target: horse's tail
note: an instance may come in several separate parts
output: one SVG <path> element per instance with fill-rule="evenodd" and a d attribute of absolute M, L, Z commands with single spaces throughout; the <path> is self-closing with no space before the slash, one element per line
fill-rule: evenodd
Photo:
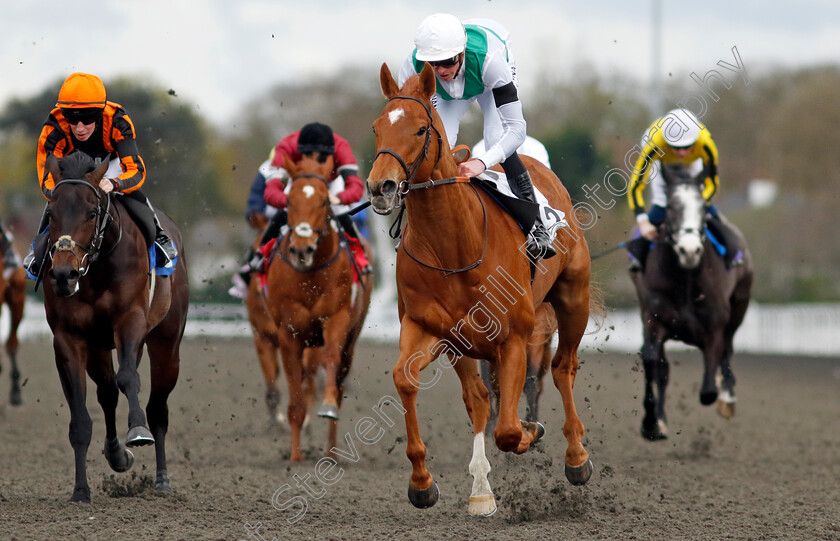
<path fill-rule="evenodd" d="M 594 324 L 594 329 L 585 334 L 594 334 L 600 332 L 604 325 L 607 316 L 604 292 L 592 278 L 590 278 L 589 291 L 590 289 L 589 302 L 590 319 Z"/>

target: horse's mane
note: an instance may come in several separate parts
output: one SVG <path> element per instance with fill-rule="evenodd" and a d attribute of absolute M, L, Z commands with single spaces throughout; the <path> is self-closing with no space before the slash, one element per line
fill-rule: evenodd
<path fill-rule="evenodd" d="M 88 173 L 92 171 L 96 168 L 97 164 L 89 155 L 81 151 L 74 151 L 59 160 L 59 168 L 64 179 L 82 179 Z"/>

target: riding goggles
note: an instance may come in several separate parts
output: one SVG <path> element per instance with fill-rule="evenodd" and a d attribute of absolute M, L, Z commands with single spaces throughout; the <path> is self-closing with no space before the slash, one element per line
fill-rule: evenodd
<path fill-rule="evenodd" d="M 428 63 L 434 68 L 442 67 L 443 68 L 450 68 L 456 65 L 460 60 L 460 53 L 451 58 L 443 60 L 437 61 L 429 61 Z"/>

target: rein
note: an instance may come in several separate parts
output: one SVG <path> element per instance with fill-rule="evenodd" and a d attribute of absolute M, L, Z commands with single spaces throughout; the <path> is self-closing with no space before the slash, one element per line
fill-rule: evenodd
<path fill-rule="evenodd" d="M 402 238 L 401 245 L 406 254 L 414 261 L 420 265 L 430 269 L 444 272 L 444 277 L 470 270 L 477 267 L 482 263 L 486 253 L 488 238 L 488 223 L 485 204 L 467 177 L 451 177 L 417 183 L 412 183 L 423 162 L 427 159 L 431 140 L 431 131 L 434 130 L 437 136 L 437 145 L 438 151 L 432 170 L 437 169 L 442 153 L 442 136 L 434 126 L 431 107 L 417 97 L 405 95 L 397 95 L 390 98 L 388 102 L 399 99 L 413 100 L 423 106 L 430 123 L 426 126 L 424 146 L 409 168 L 404 159 L 395 151 L 389 148 L 382 148 L 377 151 L 374 161 L 382 154 L 387 154 L 395 158 L 403 169 L 406 177 L 398 186 L 398 193 L 400 210 L 389 231 L 389 235 L 394 239 Z M 408 251 L 405 235 L 408 227 L 402 228 L 402 220 L 405 210 L 404 200 L 411 191 L 436 187 L 451 184 L 460 184 L 467 183 L 473 191 L 478 199 L 482 209 L 484 226 L 484 238 L 482 252 L 478 259 L 471 264 L 460 268 L 448 268 L 440 267 L 423 262 Z"/>
<path fill-rule="evenodd" d="M 91 264 L 98 260 L 105 233 L 114 218 L 110 215 L 111 201 L 110 195 L 106 197 L 106 205 L 103 211 L 102 198 L 99 189 L 84 180 L 68 179 L 57 183 L 53 189 L 53 194 L 59 186 L 66 184 L 84 185 L 91 189 L 97 197 L 96 218 L 95 232 L 88 245 L 74 241 L 70 235 L 61 235 L 58 239 L 50 248 L 48 252 L 51 261 L 56 252 L 74 251 L 75 246 L 85 251 L 81 258 L 77 258 L 79 266 L 78 270 L 81 276 L 85 276 L 88 272 Z M 108 253 L 112 251 L 123 235 L 120 227 L 120 237 Z"/>

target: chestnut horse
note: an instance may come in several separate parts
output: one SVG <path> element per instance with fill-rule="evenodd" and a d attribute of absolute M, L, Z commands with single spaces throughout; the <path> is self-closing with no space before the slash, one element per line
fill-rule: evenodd
<path fill-rule="evenodd" d="M 679 166 L 662 167 L 668 201 L 666 220 L 660 228 L 660 240 L 654 243 L 648 254 L 644 272 L 631 271 L 631 279 L 635 285 L 641 309 L 644 337 L 641 353 L 645 373 L 644 414 L 641 429 L 642 436 L 650 441 L 668 437 L 664 406 L 670 367 L 663 347 L 667 340 L 676 339 L 697 347 L 704 353 L 704 371 L 699 398 L 702 405 L 709 405 L 717 401 L 719 414 L 727 419 L 734 414 L 735 400 L 734 390 L 735 380 L 731 365 L 734 335 L 742 322 L 749 304 L 753 275 L 752 260 L 744 237 L 733 224 L 727 224 L 737 237 L 743 257 L 740 265 L 727 270 L 723 258 L 714 253 L 714 246 L 706 233 L 706 216 L 703 192 L 705 173 L 692 177 L 686 168 Z M 719 370 L 722 376 L 720 393 L 715 380 Z"/>
<path fill-rule="evenodd" d="M 526 348 L 535 323 L 535 307 L 545 300 L 553 306 L 559 325 L 559 347 L 552 361 L 552 377 L 562 396 L 566 420 L 563 429 L 567 442 L 565 473 L 572 484 L 585 484 L 594 468 L 580 441 L 585 430 L 576 412 L 572 391 L 578 365 L 577 350 L 587 325 L 590 307 L 590 257 L 579 226 L 571 219 L 569 226 L 559 230 L 555 244 L 558 254 L 551 259 L 535 261 L 536 271 L 532 285 L 524 235 L 519 225 L 488 194 L 459 177 L 441 119 L 429 101 L 436 88 L 435 74 L 429 65 L 399 88 L 385 63 L 380 74 L 381 89 L 389 101 L 374 125 L 377 154 L 367 181 L 374 211 L 384 215 L 402 206 L 408 221 L 397 257 L 398 312 L 401 321 L 400 355 L 392 374 L 405 411 L 407 454 L 413 469 L 409 484 L 409 499 L 417 508 L 431 507 L 440 494 L 425 464 L 426 447 L 420 437 L 416 406 L 418 388 L 430 386 L 419 379 L 419 372 L 440 355 L 448 359 L 461 381 L 466 408 L 474 427 L 473 453 L 469 468 L 474 478 L 469 508 L 470 514 L 489 515 L 497 508 L 487 477 L 490 467 L 484 451 L 484 433 L 490 411 L 488 391 L 481 380 L 475 358 L 495 362 L 500 391 L 500 414 L 494 433 L 497 446 L 504 452 L 524 453 L 545 432 L 541 425 L 519 421 L 516 408 L 526 379 Z M 536 185 L 553 207 L 573 218 L 570 196 L 555 175 L 536 160 L 521 156 Z"/>
<path fill-rule="evenodd" d="M 337 230 L 330 206 L 328 180 L 333 169 L 333 157 L 329 156 L 322 164 L 315 158 L 305 156 L 297 164 L 286 158 L 284 166 L 292 179 L 288 197 L 288 232 L 280 238 L 268 271 L 267 306 L 274 321 L 289 392 L 288 417 L 292 435 L 291 461 L 301 461 L 300 431 L 315 390 L 314 376 L 320 366 L 324 368 L 326 377 L 323 401 L 317 415 L 330 419 L 326 456 L 334 455 L 339 412 L 344 392 L 344 381 L 350 369 L 356 341 L 361 331 L 369 305 L 371 286 L 370 274 L 362 275 L 360 284 L 354 284 L 354 271 L 351 257 Z"/>
<path fill-rule="evenodd" d="M 19 344 L 17 333 L 23 317 L 25 300 L 26 278 L 25 270 L 20 266 L 12 270 L 6 279 L 2 261 L 0 261 L 0 295 L 2 299 L 0 305 L 4 304 L 8 307 L 10 324 L 5 349 L 10 362 L 11 386 L 9 400 L 12 405 L 20 405 L 22 401 L 20 382 L 20 374 L 17 363 L 17 355 Z M 0 364 L 0 371 L 2 371 L 2 364 Z"/>
<path fill-rule="evenodd" d="M 52 331 L 56 365 L 70 412 L 69 438 L 75 454 L 75 485 L 71 501 L 90 502 L 90 491 L 86 474 L 86 457 L 92 434 L 92 421 L 86 406 L 86 371 L 97 387 L 97 398 L 104 412 L 106 433 L 104 454 L 113 471 L 124 472 L 132 466 L 134 458 L 118 439 L 115 418 L 119 393 L 123 392 L 128 402 L 128 431 L 125 441 L 127 448 L 154 444 L 157 465 L 155 490 L 172 492 L 167 471 L 164 441 L 168 426 L 167 398 L 175 386 L 179 370 L 179 348 L 186 321 L 189 292 L 184 250 L 179 231 L 168 217 L 159 212 L 163 226 L 181 251 L 174 274 L 168 277 L 155 277 L 150 270 L 149 249 L 143 233 L 126 212 L 118 196 L 105 194 L 97 187 L 108 166 L 107 160 L 96 168 L 92 159 L 82 152 L 75 152 L 59 160 L 50 154 L 45 165 L 57 183 L 48 204 L 50 255 L 42 271 L 50 286 L 43 289 L 46 317 Z M 151 379 L 148 404 L 144 413 L 139 401 L 140 379 L 137 368 L 145 345 L 148 351 Z M 111 352 L 117 350 L 118 369 L 115 374 Z"/>
<path fill-rule="evenodd" d="M 271 423 L 285 423 L 286 418 L 279 408 L 281 396 L 278 381 L 280 376 L 279 345 L 276 327 L 267 307 L 263 289 L 257 276 L 253 275 L 248 287 L 245 303 L 257 354 L 266 385 L 265 399 Z M 251 225 L 259 231 L 254 243 L 254 250 L 258 249 L 268 221 L 264 214 L 251 218 Z"/>

